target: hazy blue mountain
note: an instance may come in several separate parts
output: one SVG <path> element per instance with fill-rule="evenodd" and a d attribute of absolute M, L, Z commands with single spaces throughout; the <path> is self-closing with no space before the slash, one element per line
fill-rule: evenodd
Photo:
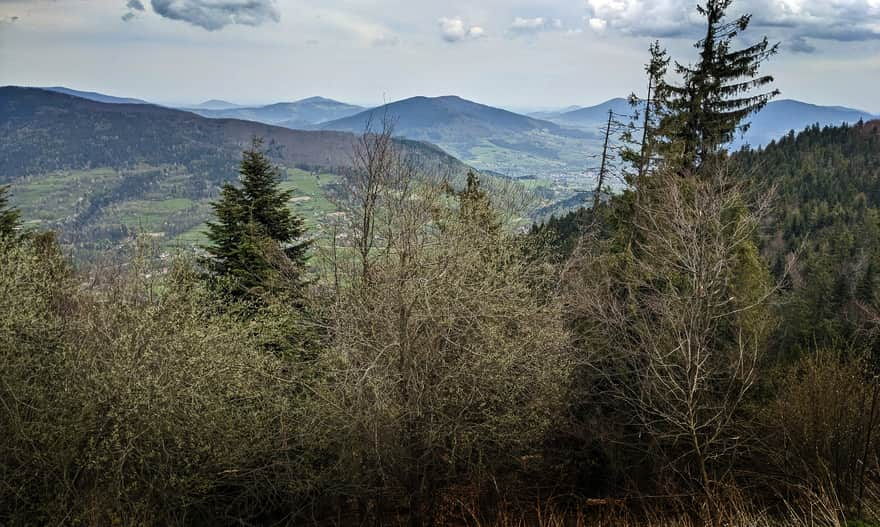
<path fill-rule="evenodd" d="M 574 110 L 547 116 L 548 120 L 567 126 L 583 128 L 594 128 L 604 126 L 607 121 L 609 109 L 613 111 L 617 120 L 623 121 L 627 121 L 629 116 L 633 115 L 634 109 L 630 104 L 628 100 L 624 98 L 614 98 L 594 106 L 584 107 Z"/>
<path fill-rule="evenodd" d="M 454 96 L 437 97 L 414 97 L 391 103 L 347 117 L 318 125 L 318 129 L 347 131 L 357 133 L 363 131 L 370 118 L 374 128 L 379 128 L 384 117 L 388 117 L 395 122 L 394 134 L 412 139 L 428 141 L 437 145 L 466 162 L 479 168 L 513 176 L 540 175 L 584 169 L 587 153 L 598 138 L 592 133 L 564 127 L 552 122 L 538 119 L 477 103 Z"/>
<path fill-rule="evenodd" d="M 747 143 L 754 147 L 764 146 L 773 140 L 782 137 L 792 130 L 797 132 L 814 124 L 825 126 L 846 123 L 854 124 L 860 120 L 869 120 L 875 117 L 864 111 L 838 106 L 820 106 L 793 100 L 779 100 L 771 102 L 760 112 L 750 118 L 751 125 L 744 137 L 737 137 L 731 146 L 736 149 Z M 596 130 L 604 126 L 608 116 L 608 109 L 613 110 L 621 121 L 627 121 L 626 116 L 633 115 L 633 108 L 625 98 L 615 98 L 597 105 L 568 112 L 547 115 L 547 119 L 562 125 L 580 128 L 586 130 Z"/>
<path fill-rule="evenodd" d="M 362 107 L 320 97 L 312 97 L 294 102 L 284 102 L 258 107 L 240 107 L 221 109 L 194 108 L 190 110 L 204 117 L 213 118 L 230 118 L 247 120 L 282 126 L 289 128 L 305 128 L 311 125 L 345 117 L 364 111 Z"/>
<path fill-rule="evenodd" d="M 227 101 L 215 99 L 212 99 L 186 109 L 193 110 L 228 110 L 244 107 L 241 105 L 235 104 Z"/>
<path fill-rule="evenodd" d="M 190 112 L 146 104 L 116 104 L 104 103 L 36 88 L 5 87 L 0 90 L 0 184 L 47 171 L 86 169 L 97 167 L 128 167 L 143 163 L 154 165 L 173 164 L 193 167 L 215 167 L 224 160 L 239 160 L 242 147 L 254 136 L 264 137 L 275 160 L 287 166 L 316 166 L 326 168 L 345 166 L 350 162 L 349 153 L 354 137 L 342 132 L 296 130 L 236 119 L 208 119 Z M 406 147 L 418 150 L 421 155 L 441 155 L 441 151 L 431 144 L 406 141 Z M 449 154 L 442 154 L 445 162 L 453 162 Z M 227 175 L 235 175 L 234 167 Z"/>
<path fill-rule="evenodd" d="M 95 92 L 88 92 L 76 90 L 64 87 L 46 87 L 41 89 L 61 93 L 93 101 L 111 104 L 151 104 L 146 101 L 138 99 L 130 98 L 117 97 Z"/>
<path fill-rule="evenodd" d="M 765 146 L 773 140 L 781 138 L 791 131 L 799 132 L 811 125 L 817 124 L 821 126 L 838 125 L 845 123 L 854 124 L 862 120 L 866 121 L 876 118 L 870 113 L 855 109 L 837 106 L 820 106 L 793 100 L 778 100 L 770 103 L 760 112 L 751 118 L 751 126 L 743 138 L 737 138 L 732 145 L 737 149 L 746 143 L 753 147 Z"/>
<path fill-rule="evenodd" d="M 531 117 L 546 120 L 551 120 L 556 117 L 562 114 L 575 111 L 584 108 L 581 106 L 569 106 L 562 108 L 545 110 L 537 111 L 532 111 L 525 114 Z"/>

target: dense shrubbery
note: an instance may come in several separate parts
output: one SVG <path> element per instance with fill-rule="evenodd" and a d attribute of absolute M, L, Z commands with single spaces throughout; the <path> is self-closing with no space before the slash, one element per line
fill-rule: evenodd
<path fill-rule="evenodd" d="M 134 262 L 118 275 L 103 273 L 90 277 L 88 286 L 79 282 L 87 277 L 77 276 L 50 242 L 26 241 L 17 246 L 3 245 L 0 284 L 2 375 L 2 498 L 4 523 L 17 523 L 156 524 L 229 522 L 293 507 L 298 496 L 308 491 L 309 472 L 299 465 L 305 451 L 301 448 L 299 372 L 309 371 L 265 352 L 249 322 L 216 312 L 216 307 L 185 261 L 174 264 L 160 294 Z"/>
<path fill-rule="evenodd" d="M 316 248 L 308 277 L 300 219 L 291 215 L 270 165 L 256 148 L 246 153 L 241 187 L 226 186 L 206 259 L 155 263 L 138 251 L 118 267 L 75 270 L 50 236 L 20 232 L 17 215 L 0 200 L 0 467 L 0 524 L 108 525 L 400 524 L 547 525 L 847 525 L 846 519 L 880 522 L 880 387 L 875 339 L 880 327 L 876 180 L 876 133 L 869 128 L 806 133 L 803 140 L 789 138 L 761 153 L 743 152 L 730 161 L 719 145 L 765 97 L 725 100 L 735 79 L 754 76 L 767 48 L 766 39 L 743 54 L 729 50 L 732 27 L 746 29 L 748 16 L 727 27 L 720 21 L 729 0 L 714 0 L 703 11 L 719 31 L 694 70 L 680 67 L 688 87 L 675 89 L 665 117 L 633 156 L 639 176 L 624 194 L 523 235 L 512 234 L 519 196 L 485 190 L 473 173 L 461 192 L 402 153 L 386 120 L 380 133 L 365 132 L 354 147 L 354 166 L 340 182 L 341 221 Z M 782 207 L 773 209 L 768 194 L 752 176 L 763 169 L 779 187 Z M 812 160 L 840 150 L 835 166 L 821 170 Z M 665 156 L 648 166 L 651 150 Z M 855 208 L 841 201 L 855 195 Z"/>
<path fill-rule="evenodd" d="M 539 237 L 505 235 L 487 195 L 475 187 L 452 198 L 429 180 L 386 179 L 374 217 L 383 250 L 370 252 L 367 275 L 357 253 L 342 247 L 316 255 L 328 272 L 293 306 L 283 294 L 240 305 L 207 286 L 194 262 L 182 257 L 157 276 L 137 251 L 121 268 L 76 271 L 47 236 L 8 238 L 0 250 L 0 512 L 4 524 L 59 523 L 139 525 L 398 522 L 496 524 L 606 521 L 623 525 L 746 522 L 757 525 L 811 521 L 834 526 L 845 517 L 877 518 L 880 392 L 871 360 L 856 352 L 807 354 L 801 362 L 776 366 L 769 360 L 772 286 L 751 242 L 759 222 L 740 187 L 709 181 L 670 181 L 642 211 L 650 232 L 618 224 L 618 236 L 582 238 L 571 259 L 544 258 Z M 587 498 L 614 498 L 584 510 Z"/>

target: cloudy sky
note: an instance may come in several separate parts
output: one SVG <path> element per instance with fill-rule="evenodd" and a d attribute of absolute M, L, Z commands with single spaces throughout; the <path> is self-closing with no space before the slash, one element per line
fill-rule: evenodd
<path fill-rule="evenodd" d="M 412 96 L 455 94 L 481 102 L 517 109 L 593 104 L 643 88 L 642 66 L 650 40 L 660 38 L 679 61 L 693 60 L 692 42 L 701 31 L 692 0 L 0 0 L 0 85 L 60 85 L 169 103 L 192 103 L 215 97 L 241 103 L 262 103 L 321 95 L 365 105 Z M 880 114 L 880 0 L 735 0 L 731 13 L 753 12 L 753 26 L 745 36 L 757 38 L 765 34 L 782 43 L 782 51 L 767 67 L 785 96 L 815 103 L 854 106 Z"/>

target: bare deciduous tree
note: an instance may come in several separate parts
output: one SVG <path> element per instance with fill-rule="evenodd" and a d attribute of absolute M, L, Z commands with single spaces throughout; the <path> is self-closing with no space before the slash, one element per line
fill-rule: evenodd
<path fill-rule="evenodd" d="M 357 138 L 352 150 L 351 168 L 344 179 L 345 189 L 339 204 L 344 212 L 350 224 L 348 233 L 351 238 L 351 243 L 356 249 L 359 256 L 362 278 L 368 282 L 370 273 L 370 260 L 376 241 L 376 214 L 381 204 L 380 201 L 390 181 L 393 166 L 400 154 L 393 141 L 394 121 L 387 115 L 383 116 L 380 130 L 373 130 L 373 118 L 372 113 L 366 122 L 364 130 Z"/>
<path fill-rule="evenodd" d="M 711 179 L 689 180 L 666 178 L 641 205 L 633 251 L 616 254 L 598 251 L 588 242 L 568 272 L 572 288 L 568 297 L 573 318 L 579 322 L 588 364 L 594 365 L 594 374 L 628 413 L 625 419 L 649 436 L 663 458 L 687 480 L 697 482 L 708 493 L 727 467 L 732 455 L 743 445 L 733 425 L 741 404 L 756 380 L 758 364 L 772 320 L 765 306 L 774 289 L 751 241 L 770 200 L 747 202 L 745 192 L 719 169 Z"/>
<path fill-rule="evenodd" d="M 470 225 L 457 214 L 442 179 L 430 177 L 392 148 L 387 167 L 370 221 L 376 238 L 369 255 L 369 281 L 358 280 L 361 270 L 338 261 L 341 289 L 331 314 L 328 397 L 336 411 L 328 423 L 340 439 L 341 464 L 347 475 L 360 474 L 365 480 L 353 481 L 352 493 L 363 495 L 359 488 L 380 489 L 382 504 L 402 503 L 411 525 L 429 524 L 436 512 L 436 498 L 442 488 L 473 481 L 487 481 L 497 468 L 534 447 L 559 410 L 571 363 L 559 305 L 550 294 L 539 294 L 529 285 L 539 283 L 549 290 L 555 286 L 551 276 L 522 258 L 522 251 L 512 236 L 499 232 L 491 235 L 481 226 Z"/>

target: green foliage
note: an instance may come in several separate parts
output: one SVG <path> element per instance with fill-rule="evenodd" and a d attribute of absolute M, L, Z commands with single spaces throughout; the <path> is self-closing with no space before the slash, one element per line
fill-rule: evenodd
<path fill-rule="evenodd" d="M 776 212 L 762 243 L 762 255 L 770 262 L 777 279 L 786 278 L 786 291 L 778 312 L 783 322 L 775 336 L 780 355 L 794 357 L 816 346 L 833 346 L 843 342 L 878 349 L 878 335 L 874 329 L 880 291 L 876 276 L 880 255 L 880 168 L 880 127 L 869 123 L 852 127 L 810 128 L 797 135 L 792 134 L 758 151 L 745 150 L 734 155 L 733 162 L 758 188 L 774 188 L 776 193 Z"/>
<path fill-rule="evenodd" d="M 766 86 L 773 82 L 773 76 L 758 76 L 760 65 L 778 51 L 778 44 L 770 46 L 767 38 L 741 49 L 732 49 L 732 44 L 749 26 L 751 15 L 743 15 L 732 21 L 725 20 L 726 12 L 734 0 L 707 0 L 705 6 L 698 6 L 697 10 L 706 20 L 706 36 L 694 45 L 700 52 L 699 60 L 694 66 L 676 63 L 675 72 L 684 80 L 681 86 L 661 82 L 659 90 L 667 104 L 660 127 L 660 135 L 664 136 L 663 148 L 665 160 L 685 170 L 696 168 L 717 154 L 724 145 L 733 139 L 736 131 L 748 129 L 742 123 L 745 118 L 761 109 L 778 94 L 778 90 L 752 95 L 752 91 Z"/>
<path fill-rule="evenodd" d="M 285 287 L 296 287 L 303 282 L 308 242 L 303 240 L 305 229 L 303 220 L 290 211 L 288 204 L 293 192 L 280 190 L 280 175 L 261 149 L 262 141 L 255 139 L 250 149 L 244 152 L 240 168 L 241 188 L 225 183 L 221 193 L 221 199 L 213 204 L 216 221 L 208 223 L 207 239 L 211 242 L 205 248 L 211 257 L 207 261 L 214 276 L 224 290 L 237 298 L 263 291 L 276 291 Z"/>
<path fill-rule="evenodd" d="M 260 339 L 263 332 L 254 322 L 219 313 L 210 294 L 198 280 L 192 262 L 179 261 L 172 265 L 161 292 L 136 258 L 125 272 L 92 276 L 92 286 L 85 290 L 54 244 L 44 239 L 28 239 L 17 245 L 0 246 L 0 375 L 0 504 L 0 523 L 7 525 L 62 523 L 98 525 L 212 525 L 245 522 L 262 523 L 293 516 L 313 478 L 311 455 L 302 446 L 303 405 L 300 384 L 312 371 L 295 360 L 265 353 Z"/>

